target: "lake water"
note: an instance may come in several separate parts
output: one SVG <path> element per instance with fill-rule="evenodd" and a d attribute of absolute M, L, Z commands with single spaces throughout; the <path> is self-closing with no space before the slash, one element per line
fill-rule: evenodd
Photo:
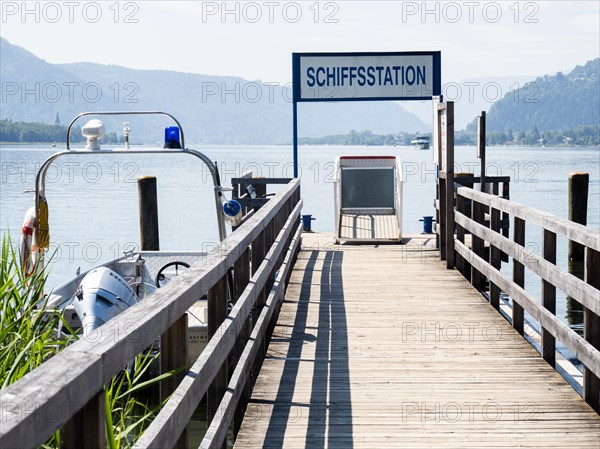
<path fill-rule="evenodd" d="M 49 285 L 54 285 L 74 274 L 79 266 L 83 270 L 98 263 L 121 255 L 124 250 L 139 247 L 137 192 L 137 176 L 154 175 L 158 180 L 160 243 L 163 250 L 210 250 L 218 238 L 210 175 L 200 161 L 188 155 L 96 155 L 63 157 L 48 170 L 46 194 L 49 206 L 52 258 Z M 600 149 L 596 147 L 539 147 L 492 147 L 487 150 L 487 174 L 511 176 L 511 200 L 567 218 L 567 178 L 570 171 L 587 171 L 590 175 L 588 225 L 597 229 L 600 225 Z M 425 215 L 434 215 L 435 171 L 431 151 L 416 150 L 408 147 L 378 147 L 304 146 L 299 149 L 303 213 L 314 215 L 313 230 L 333 232 L 333 163 L 337 155 L 393 155 L 401 157 L 405 174 L 403 225 L 403 233 L 420 233 L 423 227 L 418 219 Z M 2 232 L 10 231 L 13 240 L 17 243 L 25 212 L 33 203 L 33 194 L 22 191 L 34 188 L 36 170 L 44 159 L 59 149 L 39 146 L 1 146 L 0 151 L 0 227 Z M 267 177 L 292 177 L 292 148 L 288 146 L 194 146 L 218 163 L 224 185 L 228 185 L 231 178 L 248 172 Z M 457 171 L 479 173 L 479 164 L 474 147 L 456 147 Z M 541 255 L 539 230 L 528 228 L 527 243 L 531 250 Z M 558 266 L 567 267 L 566 240 L 558 238 Z M 540 289 L 540 280 L 527 272 L 527 289 L 537 296 Z M 566 300 L 559 296 L 558 315 L 565 318 L 567 314 Z"/>

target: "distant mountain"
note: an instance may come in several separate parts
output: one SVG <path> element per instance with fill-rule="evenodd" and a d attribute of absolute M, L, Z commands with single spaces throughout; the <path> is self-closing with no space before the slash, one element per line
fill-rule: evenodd
<path fill-rule="evenodd" d="M 575 67 L 570 73 L 566 74 L 559 72 L 553 76 L 546 75 L 538 78 L 519 89 L 508 93 L 490 108 L 487 118 L 487 130 L 492 131 L 527 131 L 535 129 L 540 132 L 554 130 L 575 129 L 583 125 L 600 126 L 600 58 L 588 61 L 585 65 Z"/>
<path fill-rule="evenodd" d="M 0 77 L 2 81 L 2 100 L 0 118 L 33 122 L 54 123 L 57 112 L 63 125 L 80 112 L 108 110 L 162 110 L 173 114 L 182 122 L 188 143 L 224 143 L 275 144 L 291 142 L 291 130 L 292 126 L 290 94 L 284 87 L 240 78 L 184 73 L 161 70 L 135 70 L 119 66 L 85 63 L 51 65 L 22 48 L 0 38 Z M 430 128 L 400 105 L 392 102 L 341 102 L 341 103 L 299 104 L 299 135 L 314 137 L 346 133 L 353 129 L 368 129 L 377 134 L 405 132 L 428 132 Z M 153 142 L 162 138 L 161 132 L 156 133 L 168 122 L 140 119 L 132 122 L 132 141 Z M 122 120 L 106 120 L 107 130 L 120 133 Z"/>

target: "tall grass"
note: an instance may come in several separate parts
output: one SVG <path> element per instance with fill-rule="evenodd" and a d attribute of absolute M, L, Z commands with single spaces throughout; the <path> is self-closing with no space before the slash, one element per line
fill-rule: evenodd
<path fill-rule="evenodd" d="M 47 271 L 38 267 L 28 278 L 23 272 L 20 266 L 18 255 L 13 248 L 9 236 L 3 236 L 2 240 L 0 270 L 0 388 L 4 388 L 18 380 L 63 349 L 77 337 L 63 318 L 61 311 L 46 310 L 44 293 Z M 137 356 L 130 366 L 122 371 L 105 387 L 106 397 L 105 417 L 106 423 L 107 449 L 126 449 L 131 447 L 150 423 L 159 407 L 152 407 L 146 402 L 141 402 L 138 398 L 139 391 L 174 374 L 178 370 L 164 374 L 149 380 L 145 380 L 149 366 L 158 356 L 147 352 Z M 60 431 L 57 431 L 42 447 L 47 449 L 60 448 Z M 69 329 L 68 333 L 59 332 L 58 328 Z"/>
<path fill-rule="evenodd" d="M 59 326 L 66 325 L 60 311 L 44 311 L 44 288 L 47 275 L 46 270 L 38 268 L 28 278 L 21 269 L 19 259 L 13 248 L 9 237 L 5 236 L 2 241 L 0 269 L 0 386 L 3 388 L 15 382 L 60 351 L 72 340 L 68 336 L 57 332 Z"/>

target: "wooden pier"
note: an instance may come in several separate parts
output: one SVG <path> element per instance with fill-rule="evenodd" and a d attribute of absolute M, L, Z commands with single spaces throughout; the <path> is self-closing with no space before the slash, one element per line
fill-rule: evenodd
<path fill-rule="evenodd" d="M 600 293 L 600 231 L 501 198 L 499 187 L 474 189 L 473 184 L 506 182 L 484 176 L 465 181 L 451 173 L 440 173 L 437 235 L 415 236 L 401 244 L 334 245 L 333 235 L 301 234 L 300 220 L 302 204 L 298 179 L 236 178 L 233 189 L 247 213 L 242 224 L 207 257 L 152 295 L 114 318 L 92 338 L 82 338 L 15 383 L 0 390 L 0 448 L 37 448 L 59 429 L 63 448 L 105 449 L 105 385 L 135 357 L 159 338 L 167 355 L 160 366 L 166 371 L 185 366 L 181 376 L 162 385 L 170 396 L 134 448 L 188 448 L 186 427 L 198 406 L 207 403 L 209 426 L 200 448 L 224 448 L 233 435 L 235 448 L 419 448 L 511 447 L 600 448 Z M 186 367 L 186 311 L 207 291 L 210 341 L 193 365 Z M 586 259 L 584 280 L 556 267 L 556 236 L 581 244 Z M 562 290 L 583 307 L 585 333 L 581 337 L 555 315 L 556 289 Z M 582 397 L 557 373 L 557 341 L 575 355 L 583 366 Z M 526 227 L 543 231 L 543 255 L 526 251 Z M 525 268 L 540 278 L 543 294 L 537 299 L 524 289 Z M 531 322 L 539 328 L 540 354 L 523 338 Z M 278 193 L 267 199 L 264 184 L 281 183 Z M 512 260 L 512 277 L 500 270 L 503 260 Z M 496 310 L 509 308 L 505 317 Z"/>
<path fill-rule="evenodd" d="M 562 378 L 456 270 L 447 270 L 431 238 L 415 237 L 405 240 L 405 245 L 332 245 L 333 235 L 304 235 L 302 250 L 295 265 L 272 339 L 234 448 L 422 448 L 513 447 L 594 448 L 600 446 L 600 418 Z"/>

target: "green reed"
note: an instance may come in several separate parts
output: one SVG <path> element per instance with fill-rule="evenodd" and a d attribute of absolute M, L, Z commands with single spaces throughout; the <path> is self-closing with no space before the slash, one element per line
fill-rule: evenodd
<path fill-rule="evenodd" d="M 60 310 L 49 310 L 45 308 L 46 300 L 44 290 L 47 277 L 47 270 L 39 267 L 29 277 L 24 274 L 20 265 L 19 256 L 12 246 L 10 236 L 3 236 L 1 249 L 0 272 L 0 388 L 4 388 L 18 380 L 66 347 L 77 337 L 74 331 L 69 327 Z M 145 375 L 152 362 L 157 358 L 159 354 L 151 355 L 148 351 L 137 356 L 129 366 L 116 375 L 105 389 L 106 405 L 105 409 L 107 445 L 107 449 L 126 449 L 132 447 L 135 442 L 154 417 L 159 407 L 153 407 L 138 399 L 140 391 L 174 374 L 178 370 L 147 380 Z M 42 447 L 47 449 L 60 448 L 60 429 Z"/>

